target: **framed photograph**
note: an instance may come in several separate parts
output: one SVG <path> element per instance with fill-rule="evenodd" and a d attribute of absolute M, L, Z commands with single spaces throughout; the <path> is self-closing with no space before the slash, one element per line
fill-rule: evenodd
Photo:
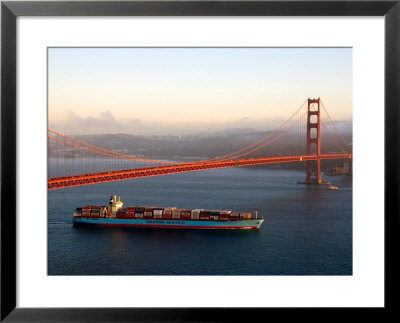
<path fill-rule="evenodd" d="M 2 164 L 1 231 L 1 319 L 7 321 L 196 321 L 235 321 L 239 315 L 263 315 L 270 309 L 369 308 L 395 310 L 393 292 L 398 285 L 393 263 L 398 250 L 398 173 L 399 45 L 399 1 L 142 1 L 44 2 L 4 1 L 1 7 L 2 106 L 1 111 Z"/>

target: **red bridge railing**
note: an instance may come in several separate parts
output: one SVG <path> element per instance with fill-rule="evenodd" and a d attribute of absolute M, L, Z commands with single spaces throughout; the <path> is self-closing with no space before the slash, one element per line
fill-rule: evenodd
<path fill-rule="evenodd" d="M 105 172 L 81 175 L 69 176 L 48 179 L 48 190 L 69 187 L 123 180 L 143 177 L 156 176 L 178 173 L 220 168 L 239 167 L 255 165 L 279 163 L 298 162 L 303 162 L 315 160 L 340 159 L 348 159 L 352 158 L 352 154 L 327 154 L 323 155 L 309 155 L 287 156 L 272 157 L 248 159 L 215 161 L 206 161 L 190 163 L 183 163 L 175 165 L 123 170 Z"/>

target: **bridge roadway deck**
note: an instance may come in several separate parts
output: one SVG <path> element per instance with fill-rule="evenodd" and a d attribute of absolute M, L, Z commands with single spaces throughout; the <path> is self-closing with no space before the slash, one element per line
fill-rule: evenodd
<path fill-rule="evenodd" d="M 188 162 L 165 166 L 144 168 L 113 171 L 79 175 L 51 178 L 48 179 L 48 190 L 69 187 L 123 180 L 144 177 L 164 175 L 176 173 L 205 170 L 218 168 L 241 167 L 246 166 L 266 164 L 294 162 L 301 162 L 314 160 L 339 159 L 348 159 L 352 158 L 352 154 L 324 154 L 322 155 L 307 155 L 287 156 L 271 157 L 248 159 L 212 161 Z"/>

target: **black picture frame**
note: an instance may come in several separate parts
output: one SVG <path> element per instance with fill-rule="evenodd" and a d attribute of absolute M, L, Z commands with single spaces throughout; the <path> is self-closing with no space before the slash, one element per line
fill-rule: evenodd
<path fill-rule="evenodd" d="M 2 1 L 1 6 L 1 244 L 1 321 L 12 322 L 84 322 L 88 321 L 105 322 L 141 322 L 146 321 L 159 322 L 172 321 L 176 322 L 205 321 L 219 322 L 224 321 L 231 322 L 238 321 L 267 320 L 268 310 L 283 313 L 282 309 L 256 308 L 127 308 L 16 308 L 17 291 L 16 280 L 16 197 L 16 164 L 17 160 L 16 151 L 16 39 L 17 35 L 16 20 L 18 16 L 384 16 L 385 24 L 385 200 L 385 308 L 366 311 L 369 318 L 375 313 L 380 318 L 390 312 L 396 311 L 398 287 L 397 257 L 399 253 L 399 175 L 399 132 L 398 128 L 400 104 L 400 1 L 262 1 L 60 1 Z M 283 308 L 286 310 L 295 310 L 308 316 L 308 310 Z M 334 315 L 336 309 L 325 309 L 330 315 Z"/>

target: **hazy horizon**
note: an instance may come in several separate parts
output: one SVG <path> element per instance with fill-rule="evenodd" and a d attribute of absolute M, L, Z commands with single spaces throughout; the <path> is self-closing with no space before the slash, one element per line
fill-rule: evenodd
<path fill-rule="evenodd" d="M 145 136 L 149 136 L 147 137 L 156 136 L 164 137 L 171 136 L 186 136 L 217 135 L 243 134 L 256 133 L 261 133 L 270 132 L 276 129 L 276 126 L 268 129 L 261 129 L 253 127 L 229 127 L 227 128 L 219 128 L 214 130 L 210 128 L 207 130 L 199 130 L 201 131 L 192 130 L 191 132 L 189 128 L 187 131 L 178 132 L 174 133 L 170 132 L 160 133 L 156 132 L 152 133 L 151 132 L 145 133 L 132 133 L 126 132 L 122 130 L 117 130 L 110 132 L 99 132 L 93 133 L 89 131 L 83 131 L 85 130 L 74 132 L 65 132 L 61 131 L 62 134 L 69 136 L 85 136 L 108 135 L 122 135 Z M 352 134 L 352 121 L 339 120 L 335 122 L 335 126 L 341 134 Z M 51 127 L 49 129 L 55 131 Z"/>
<path fill-rule="evenodd" d="M 307 98 L 321 97 L 333 120 L 343 124 L 352 122 L 352 48 L 48 48 L 48 119 L 50 129 L 68 134 L 101 134 L 124 133 L 138 135 L 183 135 L 239 128 L 253 128 L 259 131 L 273 130 L 294 113 Z"/>

